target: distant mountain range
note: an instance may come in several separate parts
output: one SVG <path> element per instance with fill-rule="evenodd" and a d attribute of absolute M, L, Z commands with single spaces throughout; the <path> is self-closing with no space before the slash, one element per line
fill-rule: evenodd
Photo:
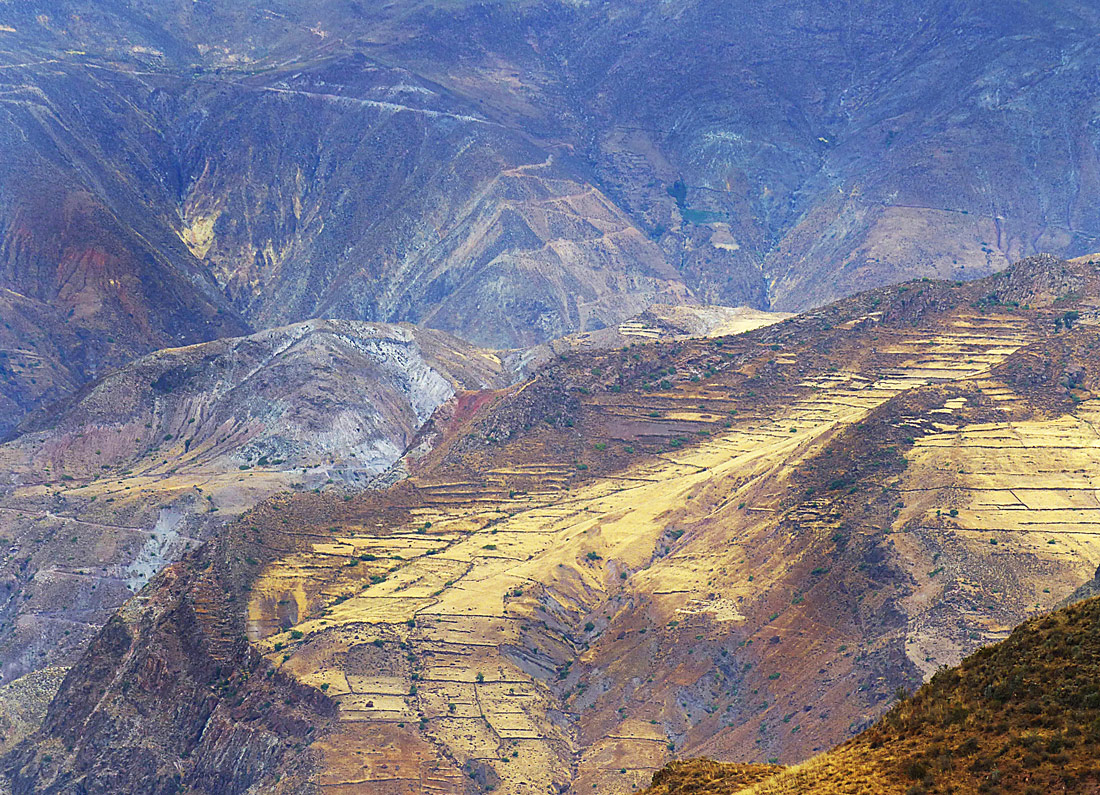
<path fill-rule="evenodd" d="M 744 2 L 405 2 L 205 0 L 23 2 L 0 7 L 0 285 L 5 317 L 0 430 L 13 428 L 23 414 L 142 352 L 321 317 L 422 324 L 495 348 L 520 346 L 620 322 L 654 302 L 740 305 L 787 310 L 809 308 L 866 288 L 917 276 L 973 278 L 1040 251 L 1073 256 L 1100 249 L 1100 197 L 1093 95 L 1100 13 L 1091 2 L 928 0 L 894 3 Z"/>

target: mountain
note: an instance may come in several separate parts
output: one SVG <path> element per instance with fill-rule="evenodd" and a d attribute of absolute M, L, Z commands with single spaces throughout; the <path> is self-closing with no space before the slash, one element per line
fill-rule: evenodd
<path fill-rule="evenodd" d="M 158 571 L 254 505 L 281 491 L 330 488 L 349 490 L 384 487 L 408 474 L 397 462 L 412 444 L 425 445 L 417 436 L 440 407 L 510 386 L 562 352 L 602 350 L 633 340 L 670 340 L 701 334 L 754 328 L 785 317 L 741 308 L 667 306 L 644 313 L 617 327 L 568 337 L 530 349 L 500 352 L 477 348 L 447 334 L 423 328 L 340 320 L 314 320 L 249 335 L 153 352 L 107 374 L 69 398 L 26 418 L 11 441 L 0 446 L 0 529 L 11 542 L 0 572 L 9 589 L 0 620 L 0 681 L 14 683 L 0 691 L 0 712 L 18 712 L 0 742 L 0 749 L 22 738 L 27 689 L 39 693 L 42 669 L 56 671 L 47 681 L 59 685 L 58 668 L 72 663 L 115 610 Z"/>
<path fill-rule="evenodd" d="M 164 197 L 160 163 L 150 162 L 146 153 L 127 151 L 129 134 L 140 140 L 149 133 L 149 118 L 135 113 L 131 97 L 103 82 L 74 83 L 49 72 L 25 82 L 13 60 L 25 60 L 25 53 L 6 51 L 0 57 L 0 84 L 4 99 L 0 104 L 0 143 L 6 154 L 0 169 L 0 436 L 7 436 L 29 412 L 68 397 L 74 390 L 139 355 L 158 349 L 248 333 L 250 326 L 234 309 L 206 269 L 190 255 L 178 236 L 154 223 L 156 207 Z M 0 49 L 8 34 L 0 32 Z"/>
<path fill-rule="evenodd" d="M 5 683 L 44 666 L 70 664 L 115 610 L 161 568 L 264 498 L 280 491 L 315 488 L 338 481 L 342 488 L 364 487 L 390 469 L 437 407 L 466 391 L 500 388 L 516 379 L 500 357 L 437 331 L 352 321 L 308 321 L 297 325 L 148 354 L 100 379 L 54 410 L 33 415 L 16 438 L 0 447 L 0 528 L 9 544 L 0 571 L 6 589 L 0 610 L 0 677 Z"/>
<path fill-rule="evenodd" d="M 700 756 L 792 763 L 832 747 L 874 723 L 907 690 L 1074 594 L 1100 564 L 1093 533 L 1099 276 L 1094 260 L 1037 257 L 976 283 L 918 281 L 868 292 L 736 337 L 631 344 L 610 350 L 565 351 L 515 387 L 458 395 L 423 425 L 400 466 L 410 476 L 384 490 L 351 494 L 332 486 L 265 501 L 164 571 L 110 620 L 69 672 L 39 731 L 7 756 L 15 792 L 298 792 L 311 785 L 333 793 L 380 786 L 395 791 L 616 792 L 645 785 L 670 758 Z"/>
<path fill-rule="evenodd" d="M 1097 350 L 1099 201 L 1094 102 L 1100 11 L 1082 0 L 901 0 L 895 3 L 523 0 L 319 0 L 25 0 L 0 4 L 0 518 L 0 756 L 15 793 L 638 791 L 671 759 L 704 756 L 743 760 L 736 768 L 685 762 L 656 783 L 722 779 L 724 788 L 787 786 L 790 765 L 864 734 L 897 699 L 1029 619 L 1096 590 Z M 905 788 L 1001 785 L 936 758 L 917 759 Z M 900 731 L 924 732 L 915 697 L 878 727 L 884 748 L 919 754 Z M 1037 787 L 1059 787 L 1041 754 Z"/>
<path fill-rule="evenodd" d="M 654 778 L 651 795 L 688 795 L 875 792 L 880 793 L 998 792 L 1007 793 L 1069 792 L 1086 793 L 1100 791 L 1100 769 L 1093 749 L 1100 733 L 1100 691 L 1096 686 L 1100 653 L 1100 599 L 1095 598 L 1026 622 L 1001 643 L 980 650 L 955 668 L 941 670 L 913 696 L 902 699 L 876 725 L 840 747 L 789 770 L 778 771 L 699 760 L 671 765 Z"/>
<path fill-rule="evenodd" d="M 0 286 L 35 304 L 25 322 L 37 344 L 2 343 L 16 362 L 4 365 L 1 428 L 139 353 L 323 317 L 409 323 L 445 330 L 485 347 L 509 349 L 617 324 L 656 303 L 741 305 L 795 311 L 914 276 L 960 279 L 982 276 L 1041 250 L 1069 256 L 1096 250 L 1100 229 L 1092 92 L 1100 14 L 1083 0 L 911 0 L 890 4 L 783 0 L 765 5 L 695 0 L 664 7 L 645 2 L 358 2 L 79 0 L 27 1 L 0 7 L 1 141 L 9 154 L 0 176 Z"/>

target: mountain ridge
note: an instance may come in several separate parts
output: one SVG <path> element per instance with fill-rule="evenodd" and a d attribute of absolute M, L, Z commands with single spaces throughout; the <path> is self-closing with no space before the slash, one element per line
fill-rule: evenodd
<path fill-rule="evenodd" d="M 829 786 L 921 792 L 1091 788 L 1085 699 L 1089 642 L 1075 642 L 1091 606 L 1049 612 L 1097 589 L 1100 401 L 1100 160 L 1093 115 L 1100 12 L 1085 0 L 722 1 L 402 0 L 382 5 L 355 0 L 23 0 L 0 7 L 0 343 L 0 762 L 16 793 L 422 792 L 621 795 L 647 787 L 772 791 Z M 671 760 L 703 756 L 745 760 L 727 767 Z M 968 702 L 966 717 L 944 709 L 949 698 Z"/>
<path fill-rule="evenodd" d="M 335 713 L 312 708 L 309 770 L 295 767 L 295 781 L 344 792 L 374 781 L 412 793 L 425 775 L 447 790 L 544 791 L 548 781 L 569 791 L 612 792 L 645 784 L 671 756 L 740 754 L 792 761 L 826 749 L 873 722 L 890 707 L 897 687 L 914 688 L 938 669 L 1065 598 L 1093 575 L 1098 558 L 1088 531 L 1097 305 L 1100 277 L 1091 262 L 1040 258 L 978 283 L 916 282 L 866 293 L 739 337 L 643 344 L 557 357 L 523 385 L 469 395 L 438 413 L 403 461 L 410 477 L 380 493 L 303 493 L 266 503 L 171 569 L 193 583 L 177 591 L 173 573 L 154 579 L 134 617 L 192 600 L 191 591 L 234 593 L 226 624 L 195 624 L 185 643 L 251 650 L 245 670 L 275 672 L 331 700 Z M 44 730 L 10 755 L 20 791 L 60 792 L 110 778 L 117 791 L 146 791 L 149 769 L 168 769 L 179 756 L 170 720 L 139 737 L 108 729 L 82 739 L 69 734 L 80 719 L 60 697 Z M 152 650 L 108 659 L 94 649 L 70 673 L 62 690 L 87 687 L 92 666 L 135 672 L 179 668 L 169 623 Z M 112 684 L 81 710 L 152 710 Z M 217 584 L 193 563 L 211 555 L 244 578 Z M 279 786 L 254 772 L 226 792 Z M 139 773 L 123 772 L 132 754 L 154 760 Z M 183 785 L 201 788 L 201 767 L 185 767 Z M 264 675 L 249 677 L 251 697 L 262 699 Z M 72 748 L 44 765 L 44 748 Z M 194 685 L 216 695 L 219 686 L 207 678 Z M 112 746 L 112 762 L 90 749 Z"/>
<path fill-rule="evenodd" d="M 47 271 L 55 256 L 47 238 L 23 245 L 25 223 L 46 194 L 47 226 L 70 235 L 70 266 L 88 274 L 87 252 L 111 253 L 116 264 L 105 286 L 60 292 L 46 302 L 102 343 L 106 325 L 119 335 L 86 366 L 65 360 L 72 346 L 59 337 L 43 349 L 69 372 L 57 375 L 57 389 L 156 348 L 329 315 L 359 320 L 429 324 L 488 347 L 515 347 L 617 324 L 657 300 L 801 311 L 865 288 L 916 276 L 979 277 L 1039 250 L 1075 256 L 1095 249 L 1100 227 L 1090 199 L 1099 190 L 1088 124 L 1089 71 L 1099 19 L 1086 2 L 1013 2 L 1011 13 L 992 14 L 984 2 L 909 1 L 888 11 L 866 3 L 854 17 L 832 6 L 785 0 L 767 18 L 747 4 L 732 16 L 711 0 L 696 0 L 673 12 L 626 0 L 609 8 L 561 3 L 401 3 L 377 9 L 354 3 L 202 3 L 72 2 L 6 5 L 0 35 L 6 92 L 4 140 L 18 156 L 4 173 L 3 250 L 25 252 L 18 267 Z M 175 304 L 139 275 L 153 254 L 194 321 L 158 329 Z M 7 429 L 16 424 L 35 385 L 23 378 Z M 99 234 L 53 211 L 82 206 Z M 36 290 L 8 275 L 1 286 L 32 296 Z M 1047 125 L 1060 118 L 1065 136 Z"/>

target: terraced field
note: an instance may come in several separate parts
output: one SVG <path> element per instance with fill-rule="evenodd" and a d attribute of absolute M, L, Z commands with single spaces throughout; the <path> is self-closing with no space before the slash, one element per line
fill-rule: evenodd
<path fill-rule="evenodd" d="M 658 317 L 617 331 L 621 347 L 607 350 L 578 339 L 555 351 L 531 379 L 513 387 L 457 393 L 422 427 L 383 492 L 354 492 L 332 485 L 265 503 L 153 583 L 126 619 L 132 650 L 120 656 L 104 638 L 81 668 L 117 674 L 70 677 L 58 698 L 84 705 L 52 712 L 44 730 L 62 763 L 44 763 L 38 746 L 16 753 L 24 791 L 60 791 L 42 771 L 76 769 L 99 734 L 83 729 L 91 715 L 111 715 L 110 743 L 155 757 L 187 781 L 207 781 L 214 758 L 284 753 L 223 790 L 292 793 L 310 782 L 324 793 L 380 792 L 626 793 L 643 789 L 668 760 L 697 755 L 740 762 L 797 762 L 836 745 L 869 726 L 934 672 L 1065 599 L 1090 579 L 1100 562 L 1094 476 L 1098 446 L 1097 277 L 1091 264 L 1041 258 L 978 284 L 920 282 L 870 293 L 739 336 L 651 342 L 629 337 L 662 324 Z M 152 733 L 144 728 L 165 700 L 190 705 L 212 703 L 238 723 L 180 750 L 172 718 Z M 165 687 L 161 670 L 176 671 L 178 694 L 149 701 L 144 694 Z"/>
<path fill-rule="evenodd" d="M 35 417 L 27 432 L 0 446 L 0 535 L 7 551 L 0 559 L 0 580 L 9 586 L 0 602 L 0 681 L 5 683 L 45 666 L 69 664 L 119 606 L 163 568 L 246 510 L 279 492 L 316 487 L 332 481 L 367 484 L 400 457 L 409 438 L 457 388 L 493 386 L 510 382 L 497 356 L 433 332 L 350 322 L 312 321 L 255 335 L 156 352 L 110 374 L 52 413 Z M 13 732 L 0 745 L 18 738 Z"/>
<path fill-rule="evenodd" d="M 916 572 L 923 562 L 928 572 L 915 575 L 920 585 L 907 602 L 912 624 L 906 649 L 911 659 L 928 675 L 969 648 L 970 633 L 978 630 L 984 640 L 1003 638 L 1029 611 L 1049 608 L 1091 574 L 1100 555 L 1100 511 L 1095 473 L 1100 462 L 1100 407 L 1092 400 L 1082 403 L 1072 414 L 1050 419 L 978 424 L 953 429 L 946 415 L 943 429 L 925 437 L 914 448 L 910 468 L 900 487 L 907 503 L 895 542 L 911 559 Z M 1012 395 L 997 392 L 993 382 L 982 393 L 1000 402 L 1014 402 Z"/>
<path fill-rule="evenodd" d="M 1038 417 L 1021 394 L 990 373 L 1041 335 L 1041 321 L 1020 312 L 978 312 L 964 307 L 932 332 L 882 324 L 882 312 L 857 316 L 838 329 L 867 338 L 870 351 L 792 379 L 805 352 L 782 350 L 767 357 L 780 374 L 765 406 L 738 383 L 759 364 L 673 389 L 626 393 L 599 392 L 586 399 L 584 428 L 600 428 L 596 450 L 658 444 L 662 449 L 600 476 L 580 477 L 587 465 L 547 459 L 548 451 L 532 442 L 525 462 L 493 467 L 472 479 L 420 478 L 386 504 L 401 520 L 370 515 L 361 523 L 325 528 L 310 547 L 268 566 L 251 590 L 247 634 L 272 664 L 339 703 L 339 729 L 317 744 L 324 757 L 317 783 L 331 793 L 454 791 L 463 777 L 505 792 L 627 792 L 645 787 L 655 769 L 686 750 L 746 760 L 791 759 L 839 740 L 883 709 L 895 684 L 911 684 L 1066 596 L 1091 575 L 1100 556 L 1093 475 L 1100 452 L 1090 399 L 1063 416 Z M 949 396 L 884 420 L 896 431 L 910 433 L 905 470 L 861 487 L 890 495 L 884 527 L 848 527 L 847 533 L 878 537 L 863 569 L 888 561 L 901 586 L 830 576 L 835 531 L 851 518 L 832 491 L 797 490 L 805 473 L 827 463 L 848 432 L 901 401 L 947 384 L 971 397 Z M 869 627 L 864 619 L 881 611 L 891 617 Z M 838 617 L 858 603 L 856 621 Z"/>

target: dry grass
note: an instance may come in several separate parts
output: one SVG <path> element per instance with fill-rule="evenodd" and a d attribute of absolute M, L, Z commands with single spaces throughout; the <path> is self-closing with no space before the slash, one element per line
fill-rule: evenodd
<path fill-rule="evenodd" d="M 717 795 L 732 795 L 756 783 L 772 777 L 783 770 L 781 766 L 768 764 L 719 763 L 707 758 L 671 763 L 656 774 L 652 786 L 646 791 L 652 795 L 686 795 L 690 793 L 705 792 Z"/>
<path fill-rule="evenodd" d="M 1094 598 L 1025 623 L 1005 641 L 977 652 L 955 669 L 941 671 L 914 696 L 899 703 L 878 724 L 837 749 L 738 790 L 726 787 L 743 766 L 724 766 L 707 760 L 671 765 L 656 776 L 650 793 L 777 795 L 807 793 L 857 795 L 891 793 L 918 795 L 977 793 L 1032 795 L 1100 792 L 1100 760 L 1096 757 L 1100 736 L 1100 598 Z"/>

